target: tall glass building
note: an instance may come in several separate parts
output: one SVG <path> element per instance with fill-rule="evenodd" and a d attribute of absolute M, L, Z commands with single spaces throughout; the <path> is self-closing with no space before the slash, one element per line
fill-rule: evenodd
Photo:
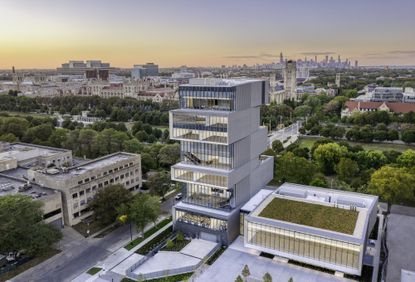
<path fill-rule="evenodd" d="M 268 87 L 266 81 L 260 80 L 234 79 L 192 79 L 188 84 L 180 86 L 179 91 L 180 109 L 170 111 L 170 138 L 181 142 L 181 161 L 171 168 L 172 180 L 180 182 L 183 190 L 183 199 L 173 207 L 174 228 L 192 236 L 217 241 L 228 245 L 239 233 L 239 208 L 272 179 L 273 175 L 273 158 L 259 155 L 267 148 L 267 127 L 260 127 L 260 105 L 267 102 L 268 94 Z"/>

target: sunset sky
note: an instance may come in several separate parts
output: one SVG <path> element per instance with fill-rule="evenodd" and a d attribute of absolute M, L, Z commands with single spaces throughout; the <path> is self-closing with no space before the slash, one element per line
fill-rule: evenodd
<path fill-rule="evenodd" d="M 314 57 L 314 53 L 320 54 L 320 60 L 325 52 L 337 58 L 337 54 L 358 61 L 362 65 L 392 64 L 397 65 L 415 65 L 415 0 L 282 0 L 110 0 L 0 0 L 0 70 L 14 66 L 21 68 L 54 68 L 69 60 L 101 59 L 117 67 L 130 67 L 134 64 L 154 62 L 163 67 L 186 65 L 191 66 L 203 66 L 264 63 L 275 61 L 281 51 L 290 58 Z"/>

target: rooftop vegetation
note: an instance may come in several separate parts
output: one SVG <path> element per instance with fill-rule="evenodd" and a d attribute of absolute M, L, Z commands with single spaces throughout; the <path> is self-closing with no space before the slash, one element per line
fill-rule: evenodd
<path fill-rule="evenodd" d="M 308 226 L 349 234 L 353 234 L 358 216 L 358 212 L 356 211 L 340 208 L 326 206 L 322 205 L 278 198 L 274 198 L 260 213 L 259 216 Z"/>

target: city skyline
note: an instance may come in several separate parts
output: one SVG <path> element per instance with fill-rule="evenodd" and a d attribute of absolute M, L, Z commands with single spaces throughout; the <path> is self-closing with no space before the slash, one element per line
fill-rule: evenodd
<path fill-rule="evenodd" d="M 0 27 L 3 42 L 0 46 L 0 69 L 7 69 L 14 65 L 18 68 L 55 68 L 69 60 L 101 59 L 117 67 L 131 67 L 135 63 L 156 62 L 162 67 L 186 65 L 190 66 L 251 65 L 257 63 L 269 63 L 278 61 L 280 50 L 287 57 L 293 59 L 314 59 L 316 53 L 321 61 L 326 54 L 335 58 L 341 53 L 342 59 L 358 60 L 360 65 L 415 65 L 415 35 L 411 29 L 415 24 L 415 18 L 411 15 L 415 7 L 415 2 L 407 0 L 393 1 L 339 1 L 317 0 L 311 5 L 305 1 L 290 3 L 278 1 L 262 1 L 254 7 L 250 1 L 211 1 L 202 3 L 186 0 L 168 1 L 124 1 L 120 4 L 112 1 L 77 1 L 66 2 L 64 8 L 60 2 L 47 0 L 39 1 L 21 1 L 0 0 L 3 23 Z"/>

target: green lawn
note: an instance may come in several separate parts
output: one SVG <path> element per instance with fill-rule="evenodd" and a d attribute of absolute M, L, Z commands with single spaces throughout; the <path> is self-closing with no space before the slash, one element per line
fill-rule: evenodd
<path fill-rule="evenodd" d="M 7 272 L 0 275 L 0 282 L 3 282 L 9 280 L 14 277 L 23 272 L 35 266 L 61 252 L 59 250 L 51 249 L 39 256 L 35 257 L 32 259 L 23 264 L 18 266 L 12 270 Z"/>
<path fill-rule="evenodd" d="M 330 230 L 347 234 L 353 234 L 358 216 L 358 212 L 350 210 L 315 204 L 279 198 L 275 198 L 260 212 L 259 216 L 303 225 Z"/>
<path fill-rule="evenodd" d="M 23 112 L 5 111 L 0 111 L 0 115 L 3 114 L 7 114 L 11 116 L 17 116 L 24 117 L 28 116 L 41 117 L 53 117 L 53 115 L 51 115 L 44 113 L 39 113 L 27 112 Z"/>
<path fill-rule="evenodd" d="M 415 146 L 408 145 L 394 144 L 372 143 L 363 143 L 359 142 L 345 141 L 348 142 L 351 146 L 360 145 L 366 150 L 382 150 L 380 151 L 394 150 L 402 152 L 408 149 L 414 149 L 415 151 Z M 317 140 L 322 139 L 322 138 L 305 137 L 301 137 L 299 140 L 299 146 L 302 147 L 306 147 L 310 149 Z M 346 140 L 342 140 L 340 141 L 344 141 Z"/>
<path fill-rule="evenodd" d="M 101 224 L 97 221 L 92 221 L 92 222 L 88 224 L 84 222 L 81 222 L 73 226 L 72 227 L 82 235 L 85 237 L 86 237 L 90 236 L 99 231 L 107 227 Z M 88 229 L 90 231 L 89 234 L 87 233 Z"/>
<path fill-rule="evenodd" d="M 88 274 L 93 275 L 97 274 L 98 272 L 102 270 L 103 269 L 98 267 L 94 267 L 90 269 L 87 271 Z"/>
<path fill-rule="evenodd" d="M 144 237 L 139 237 L 135 239 L 129 243 L 125 246 L 124 247 L 125 249 L 130 250 L 139 244 L 144 240 L 152 235 L 172 221 L 172 218 L 170 217 L 163 220 L 153 227 L 144 233 Z"/>

